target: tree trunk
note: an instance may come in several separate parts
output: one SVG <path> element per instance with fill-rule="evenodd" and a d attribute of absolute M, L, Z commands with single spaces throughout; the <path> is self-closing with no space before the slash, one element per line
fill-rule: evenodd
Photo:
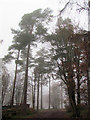
<path fill-rule="evenodd" d="M 90 67 L 87 71 L 87 81 L 88 93 L 88 116 L 90 119 Z"/>
<path fill-rule="evenodd" d="M 77 117 L 77 109 L 75 99 L 75 92 L 74 88 L 70 87 L 69 86 L 68 91 L 69 99 L 72 110 L 73 114 L 72 116 L 75 117 Z"/>
<path fill-rule="evenodd" d="M 11 101 L 11 106 L 13 106 L 14 102 L 15 89 L 16 82 L 17 74 L 17 65 L 18 65 L 16 61 L 16 63 L 15 74 L 13 86 L 12 96 Z M 19 57 L 20 51 L 18 51 L 17 60 L 19 60 Z"/>
<path fill-rule="evenodd" d="M 86 52 L 87 60 L 86 61 L 88 66 L 87 71 L 87 82 L 88 96 L 88 116 L 90 119 L 90 40 L 89 42 L 90 38 L 90 31 L 88 31 L 88 38 L 86 40 L 84 39 L 85 50 Z M 90 18 L 89 16 L 89 20 L 90 22 Z"/>
<path fill-rule="evenodd" d="M 42 80 L 42 74 L 41 77 L 41 110 L 42 108 L 42 85 L 43 87 Z"/>
<path fill-rule="evenodd" d="M 50 76 L 49 79 L 49 110 L 50 108 L 50 88 L 51 90 L 50 85 Z"/>
<path fill-rule="evenodd" d="M 79 70 L 79 60 L 78 58 L 77 65 L 77 109 L 78 117 L 80 117 L 80 78 L 79 73 L 80 75 Z"/>
<path fill-rule="evenodd" d="M 33 99 L 34 93 L 33 82 L 32 84 L 32 108 L 33 106 Z"/>
<path fill-rule="evenodd" d="M 27 52 L 27 57 L 26 64 L 25 77 L 24 83 L 23 94 L 24 98 L 23 96 L 23 105 L 26 105 L 27 103 L 27 90 L 28 78 L 28 70 L 29 58 L 30 45 L 30 43 L 29 41 Z"/>
<path fill-rule="evenodd" d="M 90 31 L 88 31 L 88 48 L 87 46 L 88 50 L 87 58 L 88 62 L 88 78 L 87 82 L 88 86 L 88 116 L 90 119 Z M 89 2 L 89 9 L 90 7 L 90 0 Z M 90 22 L 90 18 L 89 16 L 89 20 Z M 90 11 L 89 12 L 90 14 Z M 90 28 L 90 25 L 89 26 Z"/>
<path fill-rule="evenodd" d="M 36 85 L 35 80 L 36 82 L 36 77 L 34 80 L 34 87 L 33 98 L 33 109 L 35 109 L 35 97 Z"/>
<path fill-rule="evenodd" d="M 61 85 L 61 97 L 60 95 L 61 99 L 61 110 L 63 107 L 63 97 L 62 92 L 63 94 L 62 87 L 62 82 Z"/>
<path fill-rule="evenodd" d="M 73 113 L 73 117 L 78 117 L 77 105 L 76 105 L 75 92 L 76 87 L 75 84 L 75 80 L 73 78 L 73 72 L 72 65 L 70 63 L 69 72 L 69 79 L 70 85 L 69 83 L 70 91 L 71 103 L 72 101 L 71 105 L 72 104 Z M 80 97 L 79 99 L 80 96 L 78 96 L 78 101 L 79 103 L 80 101 Z M 78 83 L 78 91 L 79 89 L 80 90 L 80 86 Z M 81 82 L 79 80 L 78 78 L 78 82 Z M 79 94 L 77 95 L 81 95 L 80 94 L 80 91 L 79 92 Z M 78 64 L 79 64 L 79 63 L 78 62 Z"/>
<path fill-rule="evenodd" d="M 68 87 L 67 85 L 68 89 L 69 99 L 73 112 L 73 117 L 77 117 L 77 109 L 75 97 L 75 81 L 73 79 L 73 71 L 71 65 L 70 66 L 68 74 L 68 84 L 67 82 Z"/>
<path fill-rule="evenodd" d="M 2 105 L 3 105 L 5 97 L 6 91 L 4 92 L 2 89 Z"/>
<path fill-rule="evenodd" d="M 39 110 L 39 78 L 38 76 L 38 80 L 37 89 L 37 110 Z"/>

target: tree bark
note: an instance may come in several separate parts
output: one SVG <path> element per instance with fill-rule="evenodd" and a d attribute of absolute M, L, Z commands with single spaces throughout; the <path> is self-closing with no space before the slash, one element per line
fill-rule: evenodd
<path fill-rule="evenodd" d="M 37 89 L 37 110 L 39 110 L 39 78 L 38 76 L 38 80 Z"/>
<path fill-rule="evenodd" d="M 33 106 L 33 100 L 34 96 L 33 98 L 34 94 L 34 87 L 32 82 L 32 108 Z"/>
<path fill-rule="evenodd" d="M 69 99 L 73 112 L 73 117 L 77 117 L 77 109 L 75 97 L 75 81 L 73 79 L 73 71 L 71 65 L 70 65 L 68 73 L 68 84 L 67 82 L 68 88 Z"/>
<path fill-rule="evenodd" d="M 34 80 L 34 87 L 33 98 L 33 109 L 35 109 L 35 97 L 36 85 L 35 80 L 36 82 L 36 77 Z"/>
<path fill-rule="evenodd" d="M 50 97 L 50 88 L 51 90 L 50 85 L 50 76 L 49 78 L 49 110 L 50 108 L 50 100 L 51 102 Z"/>
<path fill-rule="evenodd" d="M 2 105 L 3 105 L 6 93 L 6 90 L 5 93 L 2 89 Z"/>
<path fill-rule="evenodd" d="M 11 106 L 13 106 L 14 102 L 15 89 L 16 82 L 17 74 L 17 67 L 18 65 L 16 61 L 16 63 L 15 74 L 13 86 L 12 96 L 11 101 Z M 19 57 L 20 51 L 18 51 L 17 60 L 19 60 Z"/>
<path fill-rule="evenodd" d="M 43 87 L 42 80 L 42 74 L 41 77 L 41 111 L 43 107 L 42 98 L 42 91 Z"/>
<path fill-rule="evenodd" d="M 80 117 L 80 78 L 79 65 L 79 58 L 77 61 L 77 109 L 78 117 Z"/>
<path fill-rule="evenodd" d="M 27 52 L 27 57 L 26 64 L 25 77 L 24 83 L 23 94 L 24 95 L 23 100 L 23 105 L 26 105 L 27 103 L 27 90 L 28 78 L 28 70 L 29 58 L 30 45 L 30 43 L 29 41 Z"/>
<path fill-rule="evenodd" d="M 90 40 L 89 42 L 90 38 L 90 32 L 89 30 L 87 36 L 88 34 L 88 38 L 85 39 L 87 40 L 84 39 L 85 50 L 86 52 L 86 58 L 87 56 L 86 62 L 88 66 L 86 73 L 87 71 L 87 82 L 88 96 L 88 116 L 90 119 Z M 89 17 L 89 19 L 90 19 L 90 18 Z"/>
<path fill-rule="evenodd" d="M 88 93 L 88 116 L 90 119 L 90 67 L 87 71 L 87 81 Z"/>
<path fill-rule="evenodd" d="M 88 67 L 88 77 L 87 81 L 88 91 L 88 116 L 90 119 L 90 31 L 88 31 L 88 47 L 86 48 L 88 48 L 87 52 L 88 50 L 87 55 Z M 89 9 L 90 7 L 90 1 L 89 3 Z M 89 20 L 90 22 L 90 18 L 89 16 Z M 89 11 L 89 13 L 90 13 L 90 12 Z"/>
<path fill-rule="evenodd" d="M 62 87 L 62 82 L 61 85 L 61 97 L 60 95 L 61 99 L 61 110 L 63 107 L 63 97 L 62 92 L 63 94 Z"/>
<path fill-rule="evenodd" d="M 74 88 L 70 87 L 68 87 L 68 92 L 70 104 L 72 109 L 73 115 L 73 117 L 77 117 L 77 109 L 75 99 L 75 92 Z"/>

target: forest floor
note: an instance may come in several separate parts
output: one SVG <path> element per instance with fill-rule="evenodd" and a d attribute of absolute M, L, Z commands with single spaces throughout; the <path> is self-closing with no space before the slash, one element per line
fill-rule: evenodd
<path fill-rule="evenodd" d="M 25 110 L 24 108 L 21 112 L 21 107 L 20 109 L 14 108 L 10 109 L 7 109 L 3 110 L 3 120 L 7 120 L 8 117 L 10 120 L 13 119 L 11 120 L 15 119 L 20 120 L 18 119 L 22 120 L 20 119 L 26 120 L 30 120 L 34 118 L 35 118 L 35 120 L 38 118 L 40 119 L 47 118 L 56 118 L 54 119 L 59 118 L 70 118 L 70 117 L 67 113 L 65 109 L 60 110 L 62 109 L 60 109 L 56 110 L 58 109 L 53 109 L 47 110 L 49 109 L 45 110 L 47 109 L 36 111 L 32 109 Z M 18 114 L 19 113 L 21 114 Z"/>
<path fill-rule="evenodd" d="M 33 108 L 31 113 L 29 110 L 27 116 L 25 113 L 26 110 L 24 108 L 24 111 L 20 114 L 22 115 L 17 115 L 17 114 L 13 116 L 11 116 L 11 118 L 9 120 L 44 120 L 42 119 L 49 120 L 51 119 L 56 120 L 63 120 L 61 119 L 71 120 L 72 119 L 71 115 L 71 112 L 68 113 L 65 109 L 57 109 L 59 110 L 55 109 L 45 110 L 33 111 Z M 80 119 L 84 120 L 81 118 L 75 118 L 75 120 L 82 120 Z M 1 120 L 8 120 L 7 117 L 6 118 L 6 119 L 4 118 Z M 11 113 L 10 111 L 9 115 Z M 86 118 L 85 120 L 87 120 Z M 73 119 L 74 120 L 74 117 Z"/>
<path fill-rule="evenodd" d="M 36 113 L 32 115 L 25 117 L 28 118 L 69 118 L 69 117 L 66 112 L 65 110 L 41 110 Z"/>

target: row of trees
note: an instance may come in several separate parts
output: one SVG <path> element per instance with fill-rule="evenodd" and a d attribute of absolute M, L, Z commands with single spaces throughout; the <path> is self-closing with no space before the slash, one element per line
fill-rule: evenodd
<path fill-rule="evenodd" d="M 46 74 L 46 71 L 50 71 L 49 67 L 51 63 L 47 61 L 45 63 L 45 59 L 50 59 L 46 57 L 49 56 L 44 54 L 48 54 L 46 53 L 48 52 L 43 49 L 36 54 L 38 55 L 35 60 L 31 55 L 31 51 L 30 47 L 36 45 L 35 41 L 42 41 L 43 43 L 44 38 L 47 34 L 47 29 L 48 28 L 44 27 L 47 22 L 49 22 L 52 16 L 51 14 L 51 10 L 50 9 L 46 9 L 43 11 L 40 9 L 37 10 L 29 14 L 27 14 L 23 16 L 21 21 L 19 25 L 21 30 L 13 30 L 12 28 L 12 32 L 14 35 L 13 39 L 13 44 L 10 46 L 8 50 L 9 50 L 8 55 L 5 56 L 3 60 L 6 62 L 6 63 L 12 61 L 10 60 L 15 60 L 15 70 L 14 81 L 12 87 L 11 103 L 11 107 L 14 104 L 15 90 L 17 79 L 18 72 L 22 72 L 24 75 L 23 91 L 22 96 L 21 102 L 25 107 L 27 103 L 27 99 L 28 75 L 29 67 L 33 69 L 33 76 L 31 76 L 32 87 L 33 103 L 33 109 L 35 106 L 35 96 L 36 84 L 37 86 L 37 108 L 38 110 L 39 102 L 39 85 L 41 82 L 41 96 L 42 94 L 42 85 L 47 83 L 43 80 L 46 79 L 44 75 Z M 42 99 L 41 101 L 41 109 L 42 107 Z"/>
<path fill-rule="evenodd" d="M 43 101 L 42 97 L 43 93 L 43 85 L 49 84 L 49 110 L 50 108 L 50 88 L 50 83 L 51 79 L 53 80 L 60 79 L 60 84 L 58 85 L 61 85 L 61 80 L 63 81 L 66 86 L 66 91 L 68 91 L 68 95 L 69 105 L 71 106 L 73 113 L 74 116 L 79 117 L 80 115 L 80 111 L 81 103 L 83 102 L 88 104 L 90 110 L 90 81 L 89 74 L 90 70 L 90 65 L 89 61 L 90 57 L 90 42 L 88 38 L 90 35 L 87 31 L 80 30 L 72 25 L 72 24 L 71 20 L 67 18 L 67 19 L 63 20 L 60 16 L 57 20 L 57 22 L 55 32 L 51 33 L 49 31 L 48 24 L 53 16 L 52 17 L 52 12 L 50 9 L 46 9 L 43 12 L 40 8 L 29 14 L 25 14 L 22 18 L 22 19 L 19 25 L 20 26 L 20 30 L 13 30 L 12 28 L 12 32 L 14 35 L 12 44 L 9 48 L 8 56 L 7 54 L 3 59 L 6 63 L 11 61 L 9 60 L 14 60 L 16 65 L 14 79 L 12 87 L 11 103 L 9 104 L 14 105 L 14 103 L 15 91 L 19 89 L 18 87 L 16 90 L 16 83 L 19 83 L 19 78 L 17 82 L 17 76 L 20 72 L 22 75 L 23 85 L 23 89 L 20 103 L 25 107 L 26 107 L 27 103 L 27 97 L 29 86 L 29 82 L 32 89 L 32 104 L 34 109 L 35 107 L 35 101 L 36 88 L 37 90 L 37 111 L 39 108 L 39 97 L 41 94 L 41 108 L 42 110 Z M 38 42 L 42 42 L 43 45 L 46 42 L 51 45 L 47 51 L 44 48 L 37 52 L 37 55 L 32 55 L 32 51 L 37 45 Z M 84 99 L 83 95 L 84 96 L 85 94 L 88 99 Z M 40 90 L 40 86 L 41 88 L 41 93 L 39 96 Z M 34 47 L 31 51 L 31 49 L 32 45 Z M 83 93 L 84 90 L 86 94 Z M 59 104 L 58 100 L 57 103 Z M 33 72 L 30 71 L 32 70 Z"/>

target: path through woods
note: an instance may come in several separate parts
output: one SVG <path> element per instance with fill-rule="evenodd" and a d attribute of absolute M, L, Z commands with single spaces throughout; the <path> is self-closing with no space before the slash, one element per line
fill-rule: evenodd
<path fill-rule="evenodd" d="M 37 113 L 29 117 L 32 118 L 69 118 L 65 111 L 66 110 L 43 110 L 41 111 L 40 111 Z"/>

